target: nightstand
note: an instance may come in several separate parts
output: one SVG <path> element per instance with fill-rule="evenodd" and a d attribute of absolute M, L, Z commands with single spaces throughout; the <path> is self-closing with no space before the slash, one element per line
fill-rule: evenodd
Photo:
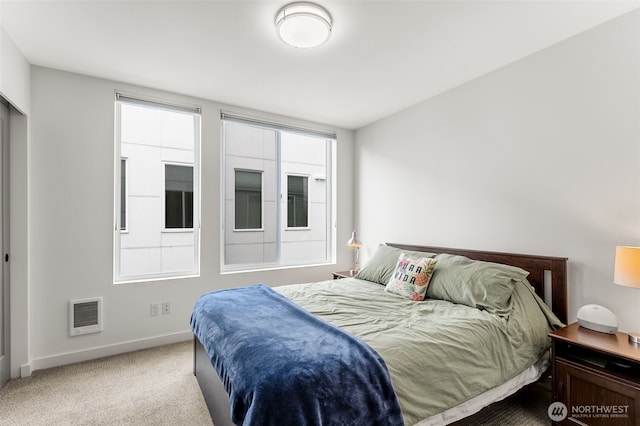
<path fill-rule="evenodd" d="M 333 279 L 335 280 L 345 278 L 349 278 L 354 277 L 357 273 L 357 271 L 351 272 L 353 271 L 350 270 L 346 271 L 332 272 Z"/>
<path fill-rule="evenodd" d="M 606 334 L 586 329 L 574 323 L 566 327 L 554 331 L 549 334 L 552 340 L 552 349 L 553 401 L 563 402 L 568 411 L 566 419 L 553 423 L 557 425 L 640 425 L 640 347 L 629 342 L 627 333 Z"/>

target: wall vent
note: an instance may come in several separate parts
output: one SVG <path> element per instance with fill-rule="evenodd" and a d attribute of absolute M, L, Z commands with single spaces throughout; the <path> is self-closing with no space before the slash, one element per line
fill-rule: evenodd
<path fill-rule="evenodd" d="M 70 335 L 73 336 L 97 332 L 102 331 L 102 297 L 97 298 L 83 299 L 70 301 Z"/>

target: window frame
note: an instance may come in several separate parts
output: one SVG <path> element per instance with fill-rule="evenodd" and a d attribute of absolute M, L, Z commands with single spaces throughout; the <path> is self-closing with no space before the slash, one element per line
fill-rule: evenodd
<path fill-rule="evenodd" d="M 192 163 L 185 162 L 169 161 L 161 161 L 162 165 L 162 229 L 161 233 L 192 233 L 196 223 L 193 224 L 194 226 L 190 228 L 167 228 L 166 223 L 166 166 L 191 167 L 194 174 L 194 182 L 195 180 L 195 171 L 194 167 Z M 195 209 L 195 198 L 193 208 Z M 194 186 L 194 194 L 195 192 L 195 184 Z"/>
<path fill-rule="evenodd" d="M 201 170 L 202 118 L 200 106 L 182 104 L 161 99 L 126 94 L 115 90 L 114 109 L 114 206 L 113 261 L 113 285 L 171 280 L 199 277 L 201 264 L 200 258 L 201 230 Z M 125 231 L 120 231 L 120 204 L 121 166 L 122 128 L 122 104 L 136 105 L 150 108 L 175 112 L 190 113 L 193 117 L 193 164 L 188 163 L 193 167 L 193 212 L 194 216 L 192 229 L 186 229 L 194 234 L 193 241 L 193 268 L 189 270 L 132 275 L 120 275 L 121 259 L 121 235 L 129 233 L 129 228 Z M 126 187 L 127 191 L 126 226 L 130 226 L 130 208 L 129 201 L 131 176 L 129 158 L 126 160 Z M 164 161 L 161 161 L 162 167 L 162 218 L 161 235 L 164 229 L 164 185 Z"/>

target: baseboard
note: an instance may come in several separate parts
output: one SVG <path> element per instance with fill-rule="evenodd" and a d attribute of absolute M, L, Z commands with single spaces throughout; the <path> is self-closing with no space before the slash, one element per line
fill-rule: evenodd
<path fill-rule="evenodd" d="M 19 372 L 19 377 L 27 377 L 31 376 L 32 372 L 32 365 L 30 364 L 25 364 L 21 366 Z"/>
<path fill-rule="evenodd" d="M 155 337 L 126 342 L 78 351 L 54 355 L 40 358 L 32 359 L 29 374 L 33 371 L 86 361 L 123 353 L 175 343 L 181 342 L 194 339 L 191 331 L 184 331 Z"/>

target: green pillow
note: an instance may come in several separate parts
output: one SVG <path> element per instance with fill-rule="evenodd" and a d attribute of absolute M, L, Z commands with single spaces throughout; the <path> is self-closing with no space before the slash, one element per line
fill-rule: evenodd
<path fill-rule="evenodd" d="M 420 252 L 407 250 L 403 250 L 382 244 L 380 244 L 376 249 L 372 257 L 368 260 L 363 268 L 357 273 L 356 278 L 378 283 L 384 285 L 388 283 L 395 269 L 401 253 L 404 253 L 412 257 L 425 257 L 432 258 L 436 255 L 434 253 Z"/>
<path fill-rule="evenodd" d="M 438 262 L 429 286 L 427 292 L 428 297 L 466 305 L 490 312 L 505 318 L 510 315 L 512 303 L 511 298 L 516 282 L 525 280 L 529 272 L 516 267 L 494 263 L 474 260 L 461 256 L 446 254 L 438 254 L 436 258 Z"/>

